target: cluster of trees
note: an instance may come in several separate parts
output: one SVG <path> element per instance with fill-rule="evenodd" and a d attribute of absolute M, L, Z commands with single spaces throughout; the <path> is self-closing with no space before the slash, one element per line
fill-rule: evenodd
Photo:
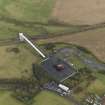
<path fill-rule="evenodd" d="M 45 45 L 45 49 L 50 51 L 53 52 L 54 52 L 54 48 L 57 46 L 53 43 L 48 43 L 46 44 Z"/>
<path fill-rule="evenodd" d="M 105 74 L 105 70 L 102 70 L 98 71 L 98 73 L 103 74 Z"/>
<path fill-rule="evenodd" d="M 25 89 L 26 90 L 20 89 L 16 89 L 15 92 L 13 92 L 12 96 L 16 98 L 18 100 L 26 105 L 30 105 L 34 102 L 34 98 L 40 91 L 38 87 L 36 89 L 35 87 L 33 88 L 31 87 L 30 89 L 28 86 L 27 90 Z"/>
<path fill-rule="evenodd" d="M 43 67 L 42 69 L 41 65 L 37 64 L 33 64 L 33 77 L 35 77 L 36 78 L 39 85 L 41 86 L 46 83 L 50 81 L 52 81 L 52 78 L 48 75 L 47 71 L 46 73 L 44 69 L 43 71 Z"/>

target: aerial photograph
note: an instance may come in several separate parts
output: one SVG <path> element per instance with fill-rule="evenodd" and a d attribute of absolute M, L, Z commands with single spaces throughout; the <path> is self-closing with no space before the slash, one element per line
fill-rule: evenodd
<path fill-rule="evenodd" d="M 0 105 L 105 105 L 105 0 L 0 0 Z"/>

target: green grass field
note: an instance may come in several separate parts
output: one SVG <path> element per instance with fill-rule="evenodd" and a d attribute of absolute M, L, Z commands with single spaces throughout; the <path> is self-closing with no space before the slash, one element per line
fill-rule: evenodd
<path fill-rule="evenodd" d="M 15 99 L 10 95 L 13 93 L 6 91 L 0 91 L 0 105 L 23 105 L 23 104 Z"/>
<path fill-rule="evenodd" d="M 16 38 L 16 37 L 19 32 L 23 32 L 28 34 L 35 35 L 50 33 L 62 31 L 67 29 L 64 27 L 57 27 L 42 25 L 44 24 L 48 24 L 49 19 L 50 20 L 54 4 L 55 4 L 55 0 L 23 0 L 0 0 L 0 39 Z"/>
<path fill-rule="evenodd" d="M 31 1 L 25 0 L 0 0 L 0 14 L 2 14 L 2 16 L 6 17 L 11 18 L 22 21 L 35 22 L 47 22 L 51 13 L 52 8 L 53 6 L 54 0 L 29 0 Z"/>
<path fill-rule="evenodd" d="M 32 64 L 38 62 L 40 60 L 40 56 L 39 58 L 35 51 L 26 45 L 26 46 L 23 44 L 18 44 L 20 45 L 5 46 L 1 46 L 0 49 L 0 57 L 1 61 L 0 62 L 0 78 L 22 78 L 20 77 L 28 76 L 32 75 Z"/>
<path fill-rule="evenodd" d="M 46 91 L 42 91 L 41 93 L 36 96 L 32 105 L 75 105 L 73 103 L 69 101 L 64 99 L 64 98 L 57 95 L 51 92 Z M 6 91 L 0 91 L 0 105 L 24 105 L 24 104 L 15 99 L 10 95 L 13 93 Z"/>
<path fill-rule="evenodd" d="M 103 95 L 105 92 L 105 74 L 99 73 L 94 73 L 94 75 L 95 75 L 97 79 L 92 85 L 92 86 L 89 87 L 89 91 L 95 93 L 100 94 L 98 95 Z M 97 84 L 98 84 L 98 85 L 97 86 Z"/>
<path fill-rule="evenodd" d="M 51 92 L 43 91 L 35 98 L 35 104 L 32 105 L 75 105 L 73 103 L 69 101 L 64 99 L 64 98 L 57 95 Z"/>
<path fill-rule="evenodd" d="M 47 23 L 50 18 L 51 12 L 53 8 L 55 0 L 29 0 L 31 1 L 27 0 L 0 0 L 0 36 L 1 40 L 2 38 L 4 39 L 15 37 L 18 32 L 23 32 L 35 35 L 36 34 L 40 34 L 45 32 L 46 31 L 43 27 L 42 25 L 40 25 L 40 24 Z M 37 24 L 35 23 L 39 23 L 39 26 L 38 24 Z"/>

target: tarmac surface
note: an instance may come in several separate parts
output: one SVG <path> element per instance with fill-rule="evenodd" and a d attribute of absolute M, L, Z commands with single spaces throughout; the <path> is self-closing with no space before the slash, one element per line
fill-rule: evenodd
<path fill-rule="evenodd" d="M 50 56 L 48 59 L 43 62 L 42 63 L 43 68 L 50 74 L 48 75 L 50 75 L 55 79 L 61 82 L 62 82 L 66 79 L 70 77 L 75 74 L 75 72 L 74 68 L 73 68 L 66 62 L 54 56 Z M 64 65 L 64 70 L 58 71 L 60 70 L 55 70 L 57 69 L 53 66 L 58 65 L 60 64 Z"/>

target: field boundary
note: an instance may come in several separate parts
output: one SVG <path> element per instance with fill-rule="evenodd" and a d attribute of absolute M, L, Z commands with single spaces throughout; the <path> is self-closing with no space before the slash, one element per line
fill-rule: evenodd
<path fill-rule="evenodd" d="M 98 29 L 103 28 L 105 27 L 105 23 L 101 23 L 99 24 L 95 24 L 97 25 L 87 27 L 83 29 L 82 28 L 76 31 L 71 32 L 70 30 L 70 32 L 68 31 L 56 33 L 46 33 L 46 35 L 40 35 L 30 36 L 30 39 L 33 40 L 38 40 L 45 39 L 52 38 L 65 35 L 65 36 L 69 35 L 73 35 L 77 33 L 81 33 L 87 31 L 94 30 Z M 0 39 L 0 43 L 7 43 L 7 44 L 11 42 L 16 43 L 18 42 L 18 34 L 16 38 Z"/>

